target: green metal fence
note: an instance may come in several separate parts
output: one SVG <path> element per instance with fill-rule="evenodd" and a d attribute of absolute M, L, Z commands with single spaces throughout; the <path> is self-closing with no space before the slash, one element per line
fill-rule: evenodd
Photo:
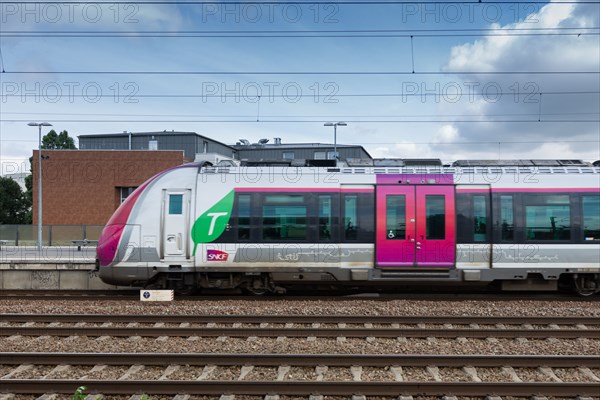
<path fill-rule="evenodd" d="M 42 225 L 42 233 L 43 245 L 48 246 L 71 246 L 73 240 L 98 240 L 104 225 Z M 8 245 L 25 246 L 32 246 L 37 244 L 37 239 L 38 225 L 4 225 L 0 224 L 0 240 L 6 240 Z"/>

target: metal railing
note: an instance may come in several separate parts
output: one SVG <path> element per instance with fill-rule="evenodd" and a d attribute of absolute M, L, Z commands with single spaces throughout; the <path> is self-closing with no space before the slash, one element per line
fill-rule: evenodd
<path fill-rule="evenodd" d="M 71 246 L 73 240 L 98 240 L 104 225 L 44 225 L 42 231 L 43 246 Z M 37 242 L 37 225 L 4 225 L 0 224 L 0 240 L 7 241 L 6 245 L 23 246 L 34 246 Z"/>

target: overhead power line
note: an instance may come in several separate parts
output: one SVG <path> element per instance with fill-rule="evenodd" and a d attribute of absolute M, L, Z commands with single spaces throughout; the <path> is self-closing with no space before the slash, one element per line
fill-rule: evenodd
<path fill-rule="evenodd" d="M 46 37 L 69 38 L 94 38 L 117 37 L 185 38 L 196 37 L 227 38 L 316 38 L 339 37 L 407 38 L 412 37 L 420 38 L 433 37 L 492 37 L 505 36 L 509 37 L 530 36 L 600 36 L 599 27 L 572 28 L 568 27 L 560 28 L 493 28 L 471 29 L 418 29 L 414 30 L 402 29 L 358 30 L 232 30 L 150 31 L 64 31 L 46 30 L 42 31 L 28 30 L 16 30 L 0 31 L 2 37 Z"/>
<path fill-rule="evenodd" d="M 577 115 L 600 116 L 600 112 L 565 112 L 563 113 L 513 113 L 491 114 L 425 114 L 381 115 L 358 115 L 354 114 L 350 115 L 262 115 L 261 118 L 319 118 L 330 119 L 367 118 L 444 118 L 453 117 L 462 118 L 469 117 L 473 118 L 490 117 L 525 117 L 550 116 L 573 116 Z M 16 112 L 6 111 L 1 114 L 20 115 L 57 116 L 92 116 L 101 117 L 151 117 L 155 118 L 160 117 L 189 118 L 253 118 L 254 114 L 238 115 L 231 115 L 217 114 L 213 115 L 193 114 L 150 114 L 94 113 L 73 113 L 51 112 Z"/>
<path fill-rule="evenodd" d="M 58 123 L 253 123 L 320 123 L 331 122 L 327 119 L 323 118 L 306 120 L 307 119 L 263 119 L 263 116 L 258 122 L 255 116 L 241 119 L 187 119 L 183 120 L 179 119 L 76 119 L 57 119 L 49 118 L 47 122 Z M 441 119 L 437 120 L 415 119 L 406 120 L 378 119 L 348 119 L 344 122 L 361 123 L 528 123 L 533 123 L 537 124 L 544 123 L 595 123 L 600 122 L 600 119 L 556 119 L 540 120 L 536 119 L 500 119 L 496 120 L 492 119 L 474 119 L 470 120 L 464 119 L 459 120 L 455 119 Z M 11 122 L 18 123 L 30 121 L 30 119 L 6 119 L 2 118 L 0 122 Z"/>
<path fill-rule="evenodd" d="M 75 70 L 71 71 L 9 71 L 4 72 L 7 74 L 24 75 L 49 74 L 95 75 L 517 75 L 521 74 L 528 75 L 588 75 L 593 74 L 597 75 L 599 71 L 448 71 L 444 72 L 440 71 L 335 71 L 115 71 L 79 71 Z"/>
<path fill-rule="evenodd" d="M 123 93 L 84 95 L 86 94 L 69 94 L 64 96 L 65 99 L 78 98 L 124 98 L 128 99 L 147 98 L 199 98 L 204 99 L 213 98 L 217 99 L 228 98 L 255 98 L 259 97 L 268 98 L 331 98 L 372 97 L 442 97 L 454 95 L 455 93 L 448 91 L 447 93 L 435 92 L 427 92 L 417 93 L 413 92 L 405 93 L 348 93 L 350 94 L 316 92 L 312 93 L 300 93 L 291 95 L 271 93 L 267 95 L 261 95 L 249 91 L 246 93 L 229 93 L 225 92 L 221 93 L 185 94 L 174 93 L 158 94 L 133 94 Z M 513 91 L 493 91 L 492 93 L 472 92 L 461 93 L 465 98 L 472 97 L 477 97 L 502 96 L 539 96 L 540 91 L 525 92 Z M 553 95 L 593 95 L 600 94 L 600 91 L 543 91 L 544 96 Z M 31 97 L 35 98 L 36 94 L 12 93 L 2 93 L 0 97 L 5 98 L 23 98 Z"/>

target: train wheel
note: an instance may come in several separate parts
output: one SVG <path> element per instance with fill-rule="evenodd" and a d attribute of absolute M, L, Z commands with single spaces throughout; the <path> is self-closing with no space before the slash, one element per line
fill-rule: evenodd
<path fill-rule="evenodd" d="M 573 285 L 575 290 L 578 295 L 586 297 L 594 294 L 600 291 L 600 287 L 598 283 L 594 278 L 594 275 L 578 274 L 573 275 Z"/>
<path fill-rule="evenodd" d="M 250 294 L 256 296 L 263 296 L 269 293 L 270 292 L 269 290 L 265 288 L 261 288 L 257 289 L 250 286 L 249 286 L 245 288 L 245 291 Z"/>
<path fill-rule="evenodd" d="M 244 288 L 247 293 L 257 296 L 262 296 L 272 292 L 273 285 L 268 275 L 264 275 L 259 277 L 255 277 L 252 281 L 247 283 Z"/>

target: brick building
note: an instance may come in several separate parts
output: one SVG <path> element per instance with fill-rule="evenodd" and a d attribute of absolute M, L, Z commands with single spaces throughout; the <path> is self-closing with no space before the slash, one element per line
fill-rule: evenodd
<path fill-rule="evenodd" d="M 183 150 L 165 151 L 146 151 L 54 150 L 42 150 L 43 159 L 42 163 L 43 225 L 72 225 L 81 224 L 104 225 L 121 202 L 131 191 L 153 175 L 164 170 L 184 163 L 184 154 Z M 33 223 L 37 224 L 38 151 L 33 151 Z"/>

